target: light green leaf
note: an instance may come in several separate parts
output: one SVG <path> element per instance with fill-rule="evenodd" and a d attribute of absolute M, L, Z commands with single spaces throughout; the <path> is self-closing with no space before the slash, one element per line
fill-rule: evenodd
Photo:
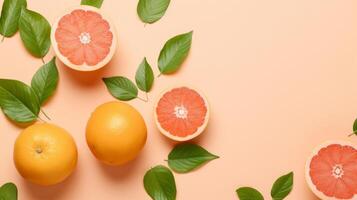
<path fill-rule="evenodd" d="M 151 24 L 161 19 L 164 15 L 170 3 L 170 0 L 139 0 L 139 2 L 137 6 L 137 11 L 138 15 L 143 22 Z"/>
<path fill-rule="evenodd" d="M 18 23 L 22 8 L 27 6 L 27 4 L 26 0 L 4 0 L 2 7 L 2 9 L 0 19 L 0 34 L 4 37 L 10 37 L 14 35 L 17 32 L 18 28 Z"/>
<path fill-rule="evenodd" d="M 23 8 L 21 14 L 19 22 L 19 29 L 21 38 L 25 47 L 32 55 L 36 57 L 41 58 L 45 56 L 49 50 L 51 44 L 50 37 L 51 27 L 48 21 L 40 14 L 30 10 Z"/>
<path fill-rule="evenodd" d="M 4 184 L 4 185 L 0 187 L 0 199 L 3 200 L 17 200 L 18 196 L 18 193 L 16 185 L 12 183 L 8 183 Z"/>
<path fill-rule="evenodd" d="M 144 58 L 138 69 L 136 73 L 136 83 L 139 89 L 145 92 L 149 92 L 151 90 L 153 83 L 154 79 L 154 75 L 153 71 L 151 67 L 147 61 L 146 58 Z"/>
<path fill-rule="evenodd" d="M 107 88 L 111 94 L 111 95 L 120 100 L 125 101 L 131 100 L 137 97 L 138 93 L 138 90 L 134 83 L 132 81 L 125 77 L 120 76 L 116 76 L 116 77 L 103 78 L 104 83 L 106 84 Z"/>
<path fill-rule="evenodd" d="M 285 198 L 291 191 L 293 187 L 293 172 L 291 172 L 277 179 L 273 185 L 271 192 L 271 196 L 273 199 L 274 200 L 281 200 Z"/>
<path fill-rule="evenodd" d="M 249 187 L 242 187 L 238 189 L 237 188 L 236 192 L 240 200 L 264 200 L 264 199 L 261 193 L 257 190 L 253 188 Z"/>
<path fill-rule="evenodd" d="M 144 177 L 144 187 L 146 191 L 153 200 L 175 200 L 176 198 L 176 186 L 174 177 L 172 173 L 167 167 L 160 165 L 159 165 L 155 167 L 146 172 L 145 176 Z"/>
<path fill-rule="evenodd" d="M 213 160 L 219 158 L 218 156 L 212 154 L 203 148 L 197 145 L 193 144 L 186 143 L 184 144 L 180 144 L 175 147 L 170 153 L 168 156 L 168 164 L 171 169 L 175 171 L 180 173 L 184 173 L 192 171 L 192 170 L 197 168 L 207 162 L 211 160 Z"/>
<path fill-rule="evenodd" d="M 37 71 L 33 77 L 31 82 L 31 86 L 35 93 L 38 97 L 41 105 L 52 95 L 57 87 L 59 77 L 58 72 L 56 65 L 55 56 L 50 62 L 44 65 Z"/>
<path fill-rule="evenodd" d="M 20 123 L 31 122 L 37 119 L 40 108 L 39 102 L 37 97 L 32 88 L 21 82 L 16 80 L 0 79 L 0 106 L 7 117 L 8 116 L 12 120 Z"/>
<path fill-rule="evenodd" d="M 81 0 L 81 5 L 87 5 L 99 8 L 101 8 L 102 4 L 104 0 Z"/>
<path fill-rule="evenodd" d="M 189 51 L 191 47 L 192 39 L 193 32 L 191 30 L 191 32 L 179 35 L 172 38 L 166 42 L 160 53 L 158 61 L 159 71 L 160 69 L 161 74 L 170 74 L 176 72 L 184 61 L 188 55 Z"/>

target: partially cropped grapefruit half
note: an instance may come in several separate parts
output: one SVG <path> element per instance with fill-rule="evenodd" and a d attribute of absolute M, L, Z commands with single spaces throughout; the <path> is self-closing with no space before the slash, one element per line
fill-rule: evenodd
<path fill-rule="evenodd" d="M 82 5 L 68 10 L 61 14 L 52 26 L 51 36 L 51 40 L 55 52 L 58 58 L 67 66 L 73 69 L 81 71 L 93 71 L 103 67 L 111 60 L 115 52 L 117 42 L 115 29 L 108 17 L 103 14 L 100 10 L 94 7 Z"/>
<path fill-rule="evenodd" d="M 314 150 L 311 156 L 307 161 L 305 175 L 307 182 L 310 188 L 316 196 L 323 200 L 357 200 L 357 146 L 351 143 L 343 141 L 330 141 L 321 145 Z"/>
<path fill-rule="evenodd" d="M 209 111 L 210 113 L 208 102 L 204 95 L 200 92 L 196 90 L 192 89 L 188 87 L 177 87 L 166 91 L 161 95 L 156 105 L 155 110 L 155 118 L 158 128 L 162 134 L 173 140 L 178 141 L 185 141 L 190 140 L 196 137 L 202 133 L 207 126 L 209 119 Z"/>

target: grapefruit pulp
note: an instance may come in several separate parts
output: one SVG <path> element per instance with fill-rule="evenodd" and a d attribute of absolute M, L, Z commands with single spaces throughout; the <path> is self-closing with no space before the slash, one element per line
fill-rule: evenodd
<path fill-rule="evenodd" d="M 86 131 L 86 138 L 88 146 L 96 158 L 106 164 L 111 165 L 122 165 L 134 159 L 140 152 L 146 143 L 147 135 L 147 130 L 144 119 L 136 109 L 128 104 L 117 101 L 105 103 L 97 107 L 91 116 L 87 124 Z"/>
<path fill-rule="evenodd" d="M 19 173 L 26 179 L 31 182 L 41 185 L 52 185 L 63 181 L 72 173 L 76 166 L 77 162 L 77 150 L 75 142 L 69 133 L 60 127 L 46 123 L 37 123 L 23 130 L 16 140 L 14 148 L 14 159 L 15 165 Z"/>
<path fill-rule="evenodd" d="M 155 109 L 155 117 L 156 123 L 161 133 L 171 139 L 177 141 L 185 141 L 190 140 L 196 137 L 202 133 L 206 127 L 208 123 L 209 115 L 209 107 L 208 102 L 202 93 L 187 87 L 177 87 L 179 88 L 174 88 L 167 91 L 162 94 L 161 97 L 157 103 Z"/>
<path fill-rule="evenodd" d="M 357 200 L 357 147 L 351 143 L 340 141 L 332 141 L 324 144 L 315 149 L 312 155 L 307 161 L 305 175 L 307 182 L 310 188 L 315 194 L 317 196 L 323 200 Z"/>
<path fill-rule="evenodd" d="M 116 46 L 116 36 L 113 24 L 112 24 L 108 18 L 101 13 L 99 9 L 91 6 L 83 6 L 76 7 L 65 12 L 56 20 L 52 27 L 51 36 L 51 40 L 55 52 L 58 58 L 67 66 L 76 70 L 83 71 L 92 71 L 100 68 L 106 65 L 110 61 L 114 54 Z"/>

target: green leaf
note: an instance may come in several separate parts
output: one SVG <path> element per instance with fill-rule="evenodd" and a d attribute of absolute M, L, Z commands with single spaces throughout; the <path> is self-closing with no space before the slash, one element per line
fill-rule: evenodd
<path fill-rule="evenodd" d="M 145 176 L 144 177 L 144 187 L 146 191 L 153 200 L 175 200 L 176 198 L 176 186 L 174 177 L 172 173 L 167 167 L 160 165 L 159 165 L 155 167 L 146 172 Z"/>
<path fill-rule="evenodd" d="M 160 69 L 161 74 L 170 74 L 176 72 L 184 61 L 188 54 L 191 47 L 192 40 L 192 36 L 193 32 L 191 30 L 191 32 L 179 35 L 172 38 L 166 42 L 160 53 L 158 61 L 159 71 Z"/>
<path fill-rule="evenodd" d="M 81 3 L 81 5 L 87 5 L 99 8 L 101 8 L 102 4 L 104 0 L 82 0 Z"/>
<path fill-rule="evenodd" d="M 285 198 L 291 191 L 293 187 L 293 172 L 291 172 L 277 179 L 273 185 L 271 192 L 271 196 L 273 199 L 274 200 L 281 200 Z"/>
<path fill-rule="evenodd" d="M 16 185 L 12 183 L 8 183 L 4 184 L 1 188 L 0 186 L 0 199 L 3 200 L 17 200 L 18 193 Z"/>
<path fill-rule="evenodd" d="M 261 193 L 257 190 L 253 188 L 249 187 L 242 187 L 238 189 L 237 188 L 236 192 L 240 200 L 264 200 L 264 199 Z"/>
<path fill-rule="evenodd" d="M 213 160 L 219 158 L 219 157 L 208 152 L 208 151 L 198 145 L 186 143 L 184 144 L 180 144 L 175 147 L 170 153 L 168 156 L 168 164 L 171 169 L 175 171 L 180 173 L 184 173 L 192 171 L 192 170 L 197 168 L 207 162 L 211 160 Z"/>
<path fill-rule="evenodd" d="M 154 79 L 154 75 L 153 71 L 151 67 L 147 61 L 146 58 L 144 58 L 138 69 L 136 73 L 136 83 L 139 89 L 145 92 L 149 92 L 151 90 L 153 83 Z"/>
<path fill-rule="evenodd" d="M 32 55 L 36 57 L 41 58 L 45 56 L 49 50 L 51 44 L 50 37 L 51 27 L 48 21 L 40 14 L 30 10 L 23 8 L 21 14 L 19 22 L 19 29 L 21 38 L 26 48 Z"/>
<path fill-rule="evenodd" d="M 44 65 L 37 71 L 33 77 L 31 82 L 31 86 L 38 98 L 41 105 L 52 95 L 57 87 L 59 77 L 58 72 L 55 61 L 55 56 L 50 62 Z"/>
<path fill-rule="evenodd" d="M 143 22 L 151 24 L 161 19 L 164 15 L 166 11 L 169 6 L 170 2 L 170 0 L 139 0 L 139 2 L 137 6 L 137 11 L 138 15 Z"/>
<path fill-rule="evenodd" d="M 351 136 L 354 134 L 357 135 L 357 118 L 354 122 L 353 127 L 353 133 L 352 132 Z"/>
<path fill-rule="evenodd" d="M 7 116 L 14 121 L 22 123 L 31 122 L 37 119 L 40 108 L 39 102 L 37 97 L 32 88 L 21 82 L 16 80 L 4 79 L 0 79 L 0 106 L 5 114 Z"/>
<path fill-rule="evenodd" d="M 27 6 L 27 4 L 26 0 L 4 0 L 2 7 L 2 9 L 0 19 L 0 34 L 4 36 L 5 37 L 10 37 L 14 35 L 17 32 L 18 28 L 18 23 L 22 8 Z"/>
<path fill-rule="evenodd" d="M 106 84 L 107 88 L 111 94 L 111 95 L 120 100 L 125 101 L 131 100 L 137 97 L 138 93 L 138 90 L 134 83 L 132 81 L 125 77 L 120 76 L 116 76 L 116 77 L 103 78 L 104 83 Z"/>

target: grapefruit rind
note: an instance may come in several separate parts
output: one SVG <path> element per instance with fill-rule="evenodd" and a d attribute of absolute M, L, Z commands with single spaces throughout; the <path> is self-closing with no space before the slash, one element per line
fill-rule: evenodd
<path fill-rule="evenodd" d="M 197 137 L 202 134 L 207 127 L 209 121 L 210 113 L 210 107 L 208 101 L 206 97 L 201 91 L 191 87 L 183 86 L 177 86 L 169 89 L 164 90 L 156 101 L 154 111 L 154 117 L 157 127 L 162 135 L 163 135 L 175 141 L 179 142 L 183 142 L 191 140 Z M 207 111 L 205 117 L 203 124 L 199 127 L 195 133 L 187 136 L 185 137 L 180 137 L 173 135 L 162 127 L 158 120 L 157 111 L 156 111 L 158 104 L 160 100 L 164 95 L 165 94 L 176 88 L 182 88 L 180 87 L 185 87 L 193 90 L 197 92 L 202 99 L 204 100 Z"/>
<path fill-rule="evenodd" d="M 115 27 L 112 22 L 111 19 L 97 8 L 92 6 L 82 5 L 65 10 L 57 19 L 56 19 L 52 26 L 51 33 L 51 40 L 53 49 L 56 55 L 60 61 L 66 65 L 66 66 L 78 71 L 94 71 L 99 69 L 103 67 L 108 64 L 113 57 L 114 56 L 117 44 L 117 39 L 116 35 L 117 35 Z M 103 19 L 107 21 L 109 23 L 110 27 L 110 31 L 112 32 L 113 36 L 112 43 L 110 47 L 110 50 L 107 56 L 101 61 L 97 64 L 93 66 L 89 66 L 85 63 L 81 65 L 77 65 L 72 63 L 68 58 L 63 55 L 62 54 L 59 50 L 55 36 L 59 21 L 67 14 L 69 14 L 76 9 L 95 12 L 101 15 Z"/>
<path fill-rule="evenodd" d="M 327 196 L 322 192 L 317 189 L 310 176 L 310 164 L 313 157 L 318 154 L 318 153 L 321 149 L 330 145 L 337 144 L 344 146 L 350 146 L 354 148 L 355 149 L 357 149 L 357 145 L 347 141 L 338 140 L 336 141 L 327 141 L 316 147 L 312 152 L 307 161 L 305 165 L 305 179 L 308 185 L 311 190 L 316 196 L 322 200 L 341 200 L 341 199 L 333 197 L 329 197 Z M 348 200 L 357 200 L 357 194 L 356 194 L 350 199 L 345 199 Z"/>

